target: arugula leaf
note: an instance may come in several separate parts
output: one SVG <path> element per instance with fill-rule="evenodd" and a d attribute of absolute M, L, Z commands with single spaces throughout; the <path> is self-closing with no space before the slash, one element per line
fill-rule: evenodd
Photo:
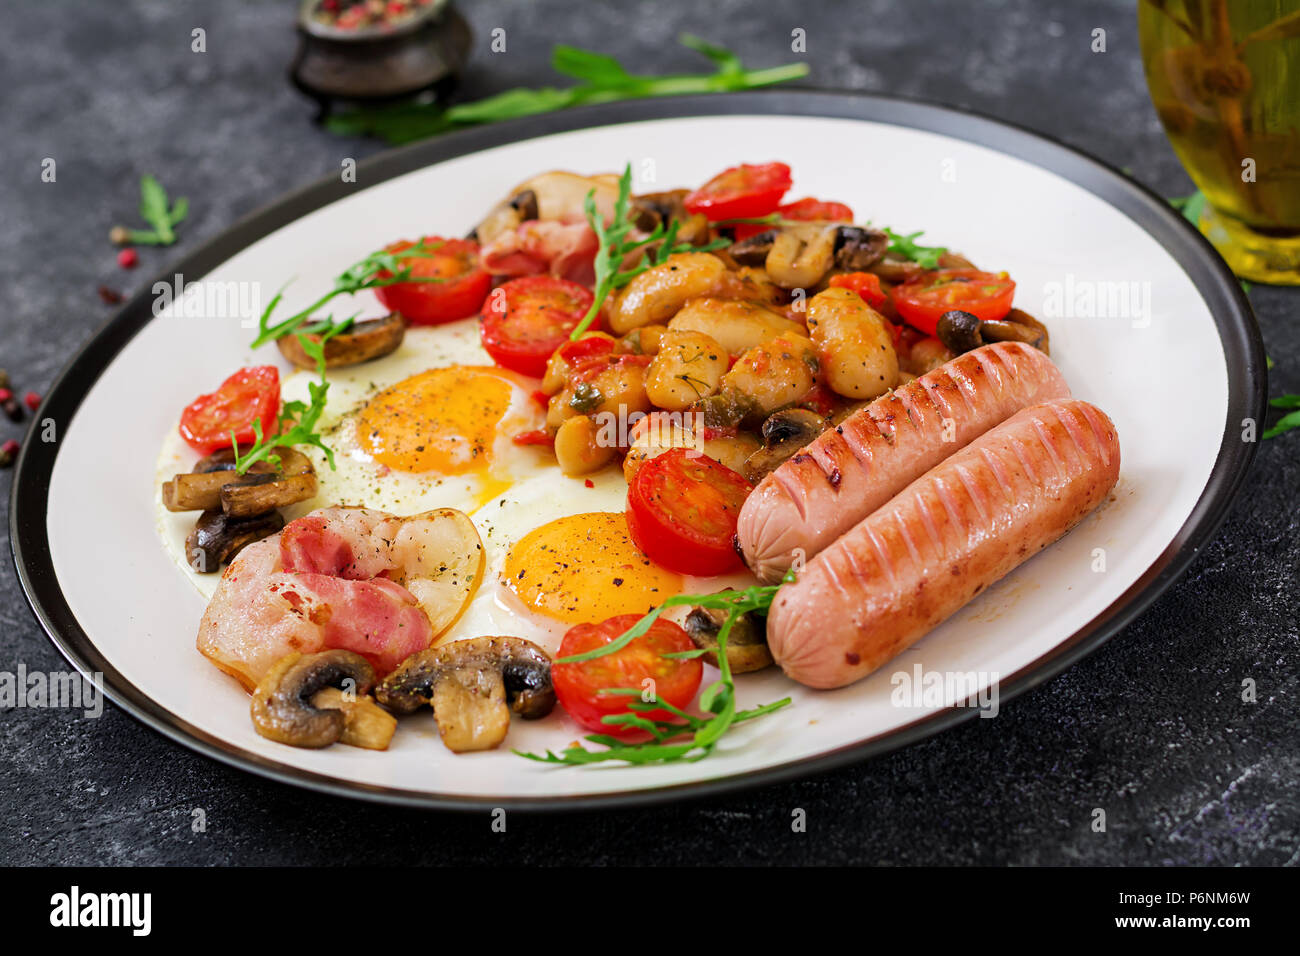
<path fill-rule="evenodd" d="M 890 240 L 890 244 L 886 250 L 916 262 L 926 269 L 938 269 L 940 257 L 948 252 L 947 247 L 938 247 L 924 246 L 917 243 L 916 239 L 924 234 L 923 230 L 904 235 L 896 233 L 886 226 L 883 231 Z"/>
<path fill-rule="evenodd" d="M 631 240 L 627 238 L 634 228 L 629 212 L 631 189 L 631 167 L 629 162 L 620 177 L 618 194 L 610 223 L 607 227 L 596 206 L 594 188 L 584 199 L 584 214 L 598 241 L 598 249 L 594 260 L 595 280 L 593 304 L 569 336 L 572 340 L 577 341 L 591 325 L 611 292 L 622 287 L 653 266 L 663 264 L 672 254 L 684 252 L 705 252 L 731 245 L 728 241 L 721 238 L 699 246 L 677 241 L 678 223 L 675 219 L 666 227 L 662 221 L 658 222 L 653 231 L 641 239 Z M 639 251 L 643 251 L 630 268 L 624 268 L 625 262 Z M 656 244 L 656 248 L 647 256 L 644 251 Z"/>
<path fill-rule="evenodd" d="M 550 86 L 512 89 L 475 102 L 443 108 L 430 104 L 407 104 L 354 110 L 332 115 L 325 123 L 330 131 L 345 135 L 376 135 L 396 146 L 454 129 L 590 104 L 641 98 L 739 90 L 767 86 L 801 78 L 809 72 L 807 64 L 799 63 L 748 71 L 733 52 L 685 34 L 678 41 L 710 59 L 717 67 L 712 73 L 657 76 L 629 73 L 615 57 L 562 44 L 552 48 L 552 68 L 579 83 L 567 89 Z"/>
<path fill-rule="evenodd" d="M 412 275 L 413 266 L 404 260 L 412 258 L 428 258 L 436 251 L 422 238 L 408 249 L 392 252 L 385 249 L 374 252 L 346 269 L 334 279 L 334 287 L 306 308 L 275 324 L 271 324 L 271 317 L 283 297 L 283 288 L 271 299 L 259 320 L 259 333 L 250 346 L 256 348 L 296 331 L 309 319 L 312 313 L 321 308 L 339 295 L 353 295 L 363 290 L 403 283 L 445 282 L 451 280 L 441 277 L 421 277 Z"/>
<path fill-rule="evenodd" d="M 1300 427 L 1300 395 L 1292 394 L 1277 397 L 1270 400 L 1270 405 L 1275 408 L 1284 409 L 1297 409 L 1283 416 L 1270 428 L 1263 433 L 1262 439 L 1270 439 L 1289 431 Z"/>
<path fill-rule="evenodd" d="M 154 176 L 145 173 L 140 180 L 141 196 L 139 214 L 152 228 L 147 230 L 133 229 L 124 230 L 127 241 L 134 244 L 149 245 L 168 245 L 175 242 L 176 236 L 173 228 L 186 218 L 189 207 L 188 200 L 183 197 L 176 200 L 174 204 L 169 205 L 166 191 Z"/>
<path fill-rule="evenodd" d="M 638 688 L 606 688 L 602 694 L 636 697 L 627 704 L 632 713 L 608 715 L 601 720 L 614 727 L 635 728 L 651 734 L 651 743 L 628 743 L 615 736 L 603 734 L 586 735 L 585 739 L 606 749 L 593 751 L 576 743 L 557 754 L 549 750 L 541 755 L 515 750 L 516 755 L 544 763 L 576 766 L 615 760 L 636 765 L 702 759 L 712 753 L 718 741 L 734 724 L 769 714 L 792 703 L 789 697 L 745 711 L 736 710 L 735 685 L 726 654 L 727 639 L 736 621 L 744 612 L 768 609 L 780 585 L 751 587 L 742 591 L 702 595 L 679 595 L 668 599 L 613 642 L 591 652 L 557 659 L 556 663 L 580 662 L 613 653 L 646 632 L 666 607 L 689 604 L 728 609 L 717 636 L 718 679 L 701 693 L 698 706 L 710 717 L 696 717 L 662 700 L 642 701 Z M 648 711 L 668 711 L 671 720 L 646 717 Z M 663 655 L 672 659 L 693 656 L 691 651 Z M 783 580 L 783 584 L 794 580 L 792 571 Z M 690 739 L 679 743 L 671 742 L 689 735 Z"/>
<path fill-rule="evenodd" d="M 260 421 L 254 421 L 255 441 L 248 451 L 241 455 L 233 430 L 231 434 L 236 470 L 241 475 L 255 462 L 265 460 L 278 467 L 280 460 L 274 453 L 275 448 L 307 444 L 315 446 L 324 452 L 332 470 L 335 466 L 333 452 L 323 441 L 316 429 L 317 424 L 324 410 L 329 386 L 326 381 L 308 383 L 310 403 L 296 402 L 285 403 L 276 435 L 264 437 Z"/>
<path fill-rule="evenodd" d="M 1199 190 L 1186 197 L 1175 197 L 1168 200 L 1171 206 L 1182 212 L 1183 216 L 1195 226 L 1199 226 L 1200 221 L 1204 211 L 1207 200 L 1205 194 Z"/>

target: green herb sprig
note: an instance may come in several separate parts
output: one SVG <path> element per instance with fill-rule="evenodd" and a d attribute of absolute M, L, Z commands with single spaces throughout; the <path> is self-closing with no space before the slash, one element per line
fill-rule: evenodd
<path fill-rule="evenodd" d="M 143 245 L 169 245 L 177 241 L 174 228 L 187 217 L 189 207 L 188 199 L 181 197 L 170 203 L 165 189 L 154 176 L 145 173 L 140 180 L 141 196 L 139 214 L 152 228 L 147 230 L 131 229 L 116 227 L 112 232 L 113 241 Z"/>
<path fill-rule="evenodd" d="M 251 344 L 256 348 L 296 331 L 318 310 L 340 295 L 353 295 L 360 291 L 403 283 L 447 282 L 448 278 L 413 276 L 413 265 L 405 260 L 431 257 L 437 249 L 426 244 L 426 240 L 422 238 L 408 249 L 399 251 L 377 250 L 348 268 L 334 279 L 334 287 L 306 308 L 272 325 L 271 318 L 283 297 L 283 287 L 271 300 L 259 320 L 259 334 Z"/>
<path fill-rule="evenodd" d="M 325 374 L 326 366 L 324 350 L 326 341 L 351 328 L 355 320 L 355 315 L 336 323 L 329 317 L 295 334 L 304 352 L 315 360 L 320 381 L 308 384 L 310 402 L 293 401 L 285 403 L 280 413 L 276 434 L 264 437 L 260 420 L 254 420 L 255 441 L 246 452 L 241 455 L 233 431 L 231 435 L 237 473 L 245 473 L 255 462 L 265 460 L 278 468 L 280 464 L 280 456 L 274 453 L 274 448 L 308 444 L 323 450 L 331 470 L 335 469 L 335 461 L 332 449 L 325 444 L 317 429 L 317 424 L 324 410 L 329 387 Z"/>
<path fill-rule="evenodd" d="M 733 52 L 690 35 L 682 35 L 678 42 L 710 59 L 717 68 L 711 73 L 656 76 L 629 73 L 614 57 L 567 45 L 554 46 L 551 61 L 553 69 L 580 82 L 570 87 L 515 88 L 480 100 L 443 109 L 434 105 L 421 104 L 365 109 L 336 114 L 327 121 L 327 129 L 343 135 L 377 135 L 392 144 L 406 143 L 455 129 L 565 109 L 576 106 L 634 99 L 759 88 L 800 78 L 809 72 L 808 64 L 799 63 L 748 71 Z"/>
<path fill-rule="evenodd" d="M 599 242 L 594 261 L 595 279 L 593 303 L 569 337 L 576 342 L 592 324 L 609 295 L 652 267 L 664 264 L 672 254 L 687 252 L 706 252 L 731 245 L 728 241 L 720 238 L 698 246 L 677 240 L 679 221 L 674 218 L 666 226 L 661 219 L 649 234 L 640 239 L 628 240 L 634 226 L 629 214 L 631 191 L 631 166 L 629 162 L 620 177 L 618 191 L 611 221 L 607 227 L 596 205 L 594 188 L 584 199 L 584 213 Z M 627 260 L 639 252 L 643 252 L 631 267 L 626 266 Z"/>
<path fill-rule="evenodd" d="M 1300 428 L 1300 395 L 1294 394 L 1288 394 L 1271 399 L 1269 404 L 1274 408 L 1291 410 L 1281 418 L 1270 428 L 1263 433 L 1262 439 L 1270 439 L 1293 429 Z"/>
<path fill-rule="evenodd" d="M 908 234 L 899 234 L 886 226 L 882 231 L 891 240 L 886 252 L 895 254 L 916 262 L 927 270 L 939 268 L 939 258 L 948 252 L 947 247 L 925 246 L 916 242 L 917 238 L 923 235 L 925 231 L 919 231 Z"/>
<path fill-rule="evenodd" d="M 736 621 L 745 613 L 768 609 L 781 585 L 752 587 L 741 591 L 702 595 L 678 595 L 670 598 L 609 644 L 585 653 L 557 659 L 557 663 L 582 662 L 615 653 L 646 632 L 667 608 L 691 604 L 728 611 L 718 632 L 716 653 L 720 677 L 700 695 L 699 707 L 711 716 L 697 717 L 661 700 L 643 701 L 637 688 L 606 688 L 604 694 L 638 697 L 627 704 L 631 713 L 608 715 L 602 721 L 612 727 L 642 730 L 650 735 L 651 741 L 630 743 L 610 734 L 589 734 L 584 739 L 605 749 L 594 751 L 576 743 L 557 754 L 549 750 L 540 755 L 515 750 L 518 755 L 541 763 L 577 766 L 614 760 L 636 765 L 700 760 L 712 753 L 720 739 L 733 725 L 777 711 L 793 702 L 788 697 L 747 710 L 737 710 L 733 677 L 726 654 L 727 640 Z M 664 655 L 676 659 L 694 657 L 706 652 L 702 649 Z M 674 720 L 646 717 L 651 711 L 667 711 Z M 794 580 L 791 572 L 782 583 Z M 674 743 L 689 734 L 689 739 Z"/>

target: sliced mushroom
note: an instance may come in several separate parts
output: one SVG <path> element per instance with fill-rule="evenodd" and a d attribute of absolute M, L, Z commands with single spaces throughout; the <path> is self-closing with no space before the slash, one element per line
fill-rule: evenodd
<path fill-rule="evenodd" d="M 888 253 L 866 270 L 875 274 L 882 280 L 889 283 L 902 283 L 917 277 L 926 271 L 922 265 L 912 260 Z"/>
<path fill-rule="evenodd" d="M 292 653 L 279 660 L 266 674 L 254 690 L 251 705 L 251 714 L 255 729 L 262 736 L 278 742 L 300 747 L 319 748 L 340 741 L 348 724 L 344 709 L 322 708 L 312 700 L 324 688 L 335 687 L 360 697 L 369 692 L 374 682 L 373 668 L 363 657 L 350 651 L 336 649 L 308 655 Z"/>
<path fill-rule="evenodd" d="M 888 236 L 880 231 L 858 226 L 842 225 L 837 228 L 834 250 L 834 260 L 836 267 L 848 271 L 863 271 L 868 269 L 883 257 L 889 244 Z"/>
<path fill-rule="evenodd" d="M 228 448 L 200 460 L 193 473 L 177 475 L 162 486 L 163 505 L 172 512 L 219 509 L 234 517 L 247 517 L 309 499 L 317 493 L 317 481 L 313 465 L 305 455 L 292 448 L 282 448 L 275 451 L 280 460 L 278 467 L 266 461 L 255 462 L 244 475 L 234 474 L 234 455 Z"/>
<path fill-rule="evenodd" d="M 633 196 L 630 201 L 633 221 L 636 228 L 646 233 L 652 232 L 659 223 L 666 224 L 673 219 L 686 219 L 684 200 L 689 190 L 679 189 Z"/>
<path fill-rule="evenodd" d="M 1019 309 L 1012 309 L 1002 320 L 986 322 L 981 325 L 981 333 L 985 341 L 1017 341 L 1026 343 L 1049 354 L 1049 334 L 1045 325 L 1031 315 Z"/>
<path fill-rule="evenodd" d="M 766 641 L 765 622 L 750 611 L 738 617 L 727 636 L 726 657 L 732 673 L 754 672 L 769 666 L 774 662 Z M 721 609 L 695 607 L 685 619 L 685 629 L 697 647 L 708 651 L 704 658 L 714 665 L 718 664 L 717 652 L 718 644 L 717 637 L 727 612 Z"/>
<path fill-rule="evenodd" d="M 378 702 L 399 714 L 408 714 L 430 703 L 446 747 L 457 753 L 496 748 L 507 734 L 511 712 L 529 720 L 548 715 L 555 705 L 555 695 L 551 679 L 551 660 L 543 649 L 529 641 L 516 637 L 496 636 L 462 640 L 416 653 L 408 658 L 375 689 Z"/>
<path fill-rule="evenodd" d="M 202 513 L 186 540 L 186 552 L 190 566 L 196 573 L 215 573 L 222 565 L 230 562 L 244 547 L 278 532 L 284 527 L 284 518 L 277 510 L 244 518 L 233 517 L 213 508 Z"/>
<path fill-rule="evenodd" d="M 310 698 L 312 706 L 324 710 L 341 710 L 344 716 L 344 727 L 338 742 L 363 749 L 386 750 L 395 734 L 397 719 L 381 707 L 368 695 L 360 696 L 332 687 L 325 687 Z"/>
<path fill-rule="evenodd" d="M 326 341 L 323 348 L 326 368 L 339 368 L 351 366 L 382 357 L 395 351 L 402 344 L 407 324 L 399 313 L 393 312 L 385 316 L 356 323 L 343 332 L 333 336 Z M 313 370 L 317 368 L 316 359 L 306 353 L 296 334 L 282 336 L 277 343 L 280 351 L 285 358 L 299 368 Z"/>
<path fill-rule="evenodd" d="M 755 267 L 761 267 L 765 262 L 775 240 L 778 231 L 774 228 L 756 234 L 743 240 L 733 243 L 727 251 L 731 258 L 741 265 Z"/>
<path fill-rule="evenodd" d="M 764 443 L 763 447 L 753 452 L 745 461 L 744 476 L 754 483 L 758 481 L 819 436 L 827 426 L 827 420 L 811 410 L 799 408 L 787 408 L 774 413 L 764 421 L 761 430 Z"/>
<path fill-rule="evenodd" d="M 956 354 L 967 352 L 991 342 L 1006 341 L 1023 342 L 1048 353 L 1049 347 L 1048 331 L 1043 324 L 1023 311 L 1014 309 L 1002 320 L 982 321 L 971 313 L 960 310 L 951 310 L 941 315 L 936 328 L 937 336 L 946 347 Z"/>

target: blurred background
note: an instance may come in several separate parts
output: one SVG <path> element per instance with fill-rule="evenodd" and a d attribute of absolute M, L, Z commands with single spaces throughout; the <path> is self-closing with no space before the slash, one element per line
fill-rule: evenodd
<path fill-rule="evenodd" d="M 352 803 L 272 784 L 192 755 L 115 710 L 92 722 L 59 709 L 0 714 L 0 755 L 8 782 L 0 799 L 0 858 L 12 863 L 338 863 L 341 854 L 367 862 L 467 862 L 507 858 L 512 862 L 787 863 L 1297 863 L 1300 811 L 1294 799 L 1300 736 L 1293 659 L 1300 636 L 1295 570 L 1300 564 L 1300 466 L 1293 434 L 1263 444 L 1251 478 L 1226 526 L 1181 582 L 1136 624 L 1059 678 L 1008 705 L 998 721 L 974 721 L 905 751 L 807 781 L 663 809 L 512 820 L 508 836 L 490 835 L 487 818 L 443 817 Z M 0 325 L 0 364 L 39 393 L 124 296 L 253 209 L 387 147 L 376 137 L 341 134 L 317 122 L 321 104 L 289 81 L 301 41 L 295 0 L 119 0 L 115 2 L 10 0 L 0 38 L 0 223 L 0 285 L 9 293 Z M 730 48 L 752 69 L 807 63 L 794 86 L 881 93 L 954 105 L 1024 125 L 1093 154 L 1170 199 L 1194 192 L 1147 93 L 1133 0 L 960 0 L 750 3 L 458 0 L 472 35 L 454 99 L 466 103 L 512 88 L 568 84 L 550 68 L 551 48 L 563 42 L 614 56 L 633 73 L 707 73 L 709 62 L 677 42 L 684 31 Z M 125 268 L 108 230 L 135 215 L 144 172 L 191 204 L 174 246 L 136 248 L 138 262 Z M 1300 391 L 1300 294 L 1255 284 L 1249 289 L 1272 361 L 1270 394 Z M 8 563 L 0 569 L 0 668 L 55 668 L 60 662 L 31 616 Z M 1236 691 L 1246 670 L 1278 676 L 1255 708 L 1242 708 Z M 1093 834 L 1085 807 L 1108 806 L 1109 833 Z M 808 832 L 790 834 L 790 807 L 808 810 Z M 0 473 L 0 518 L 7 528 L 9 470 Z M 190 831 L 194 807 L 206 808 L 208 832 Z M 42 182 L 43 160 L 57 162 L 57 183 Z M 1177 396 L 1169 396 L 1170 426 L 1179 428 Z M 804 30 L 805 52 L 790 49 L 794 30 Z M 491 49 L 496 30 L 504 30 L 505 51 Z M 5 439 L 21 431 L 2 420 Z"/>

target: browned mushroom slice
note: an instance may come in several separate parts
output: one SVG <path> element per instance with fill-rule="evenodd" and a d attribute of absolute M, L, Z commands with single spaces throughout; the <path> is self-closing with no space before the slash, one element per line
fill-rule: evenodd
<path fill-rule="evenodd" d="M 1007 341 L 1017 341 L 1026 343 L 1050 354 L 1048 329 L 1038 320 L 1020 309 L 1013 309 L 1001 320 L 984 322 L 981 326 L 981 334 L 986 342 Z"/>
<path fill-rule="evenodd" d="M 918 276 L 927 270 L 917 262 L 888 253 L 866 270 L 876 275 L 883 281 L 896 284 L 905 282 Z"/>
<path fill-rule="evenodd" d="M 827 428 L 828 420 L 810 410 L 798 408 L 787 408 L 775 412 L 764 421 L 760 430 L 765 444 L 747 457 L 744 467 L 744 475 L 752 482 L 757 482 L 819 436 Z"/>
<path fill-rule="evenodd" d="M 375 682 L 373 668 L 362 656 L 350 651 L 336 649 L 308 655 L 291 653 L 280 660 L 266 673 L 253 692 L 250 710 L 255 729 L 262 736 L 278 742 L 300 747 L 319 748 L 338 741 L 343 737 L 348 721 L 344 709 L 318 707 L 313 701 L 318 693 L 327 688 L 337 688 L 357 697 L 367 694 Z"/>
<path fill-rule="evenodd" d="M 1001 320 L 983 321 L 971 313 L 961 310 L 951 310 L 942 314 L 937 322 L 936 335 L 943 344 L 954 353 L 960 354 L 993 342 L 1010 341 L 1023 342 L 1048 353 L 1049 347 L 1048 331 L 1041 322 L 1021 310 L 1013 309 Z"/>
<path fill-rule="evenodd" d="M 363 749 L 386 750 L 396 730 L 397 719 L 381 707 L 368 695 L 361 696 L 328 686 L 311 696 L 311 704 L 320 710 L 341 710 L 344 716 L 344 727 L 338 742 Z"/>
<path fill-rule="evenodd" d="M 310 499 L 316 495 L 318 490 L 317 477 L 314 470 L 298 474 L 280 476 L 266 475 L 262 481 L 228 484 L 221 489 L 220 498 L 222 511 L 233 517 L 249 517 Z"/>
<path fill-rule="evenodd" d="M 222 565 L 230 562 L 244 547 L 278 532 L 285 526 L 283 516 L 277 511 L 244 518 L 231 517 L 216 509 L 202 512 L 186 541 L 186 553 L 189 565 L 196 573 L 216 573 Z"/>
<path fill-rule="evenodd" d="M 394 352 L 402 343 L 406 329 L 406 322 L 399 313 L 393 312 L 385 316 L 353 324 L 345 331 L 331 337 L 324 343 L 323 352 L 326 368 L 342 368 L 373 360 Z M 316 359 L 308 354 L 295 333 L 278 338 L 277 344 L 283 356 L 294 365 L 302 369 L 313 370 L 317 368 Z"/>
<path fill-rule="evenodd" d="M 163 505 L 170 511 L 183 511 L 221 509 L 234 517 L 247 517 L 308 499 L 316 494 L 317 484 L 313 465 L 305 455 L 292 448 L 280 448 L 275 451 L 280 460 L 278 467 L 266 461 L 255 462 L 243 476 L 233 472 L 233 455 L 227 468 L 219 452 L 202 460 L 192 474 L 179 474 L 162 486 Z M 198 471 L 199 466 L 210 470 Z"/>
<path fill-rule="evenodd" d="M 542 648 L 522 638 L 495 636 L 462 640 L 411 655 L 375 689 L 378 701 L 398 714 L 408 714 L 423 706 L 431 704 L 445 745 L 455 752 L 493 749 L 505 738 L 512 712 L 526 719 L 537 719 L 551 712 L 555 702 L 550 658 Z"/>
<path fill-rule="evenodd" d="M 859 226 L 843 225 L 838 227 L 834 247 L 834 263 L 837 268 L 849 271 L 863 271 L 868 269 L 883 257 L 889 244 L 889 237 L 881 231 Z"/>
<path fill-rule="evenodd" d="M 773 658 L 768 648 L 764 621 L 751 612 L 738 617 L 727 636 L 726 657 L 732 673 L 754 672 L 773 664 Z M 721 609 L 695 607 L 686 618 L 685 629 L 697 647 L 706 650 L 705 659 L 717 667 L 718 634 L 727 612 Z"/>

